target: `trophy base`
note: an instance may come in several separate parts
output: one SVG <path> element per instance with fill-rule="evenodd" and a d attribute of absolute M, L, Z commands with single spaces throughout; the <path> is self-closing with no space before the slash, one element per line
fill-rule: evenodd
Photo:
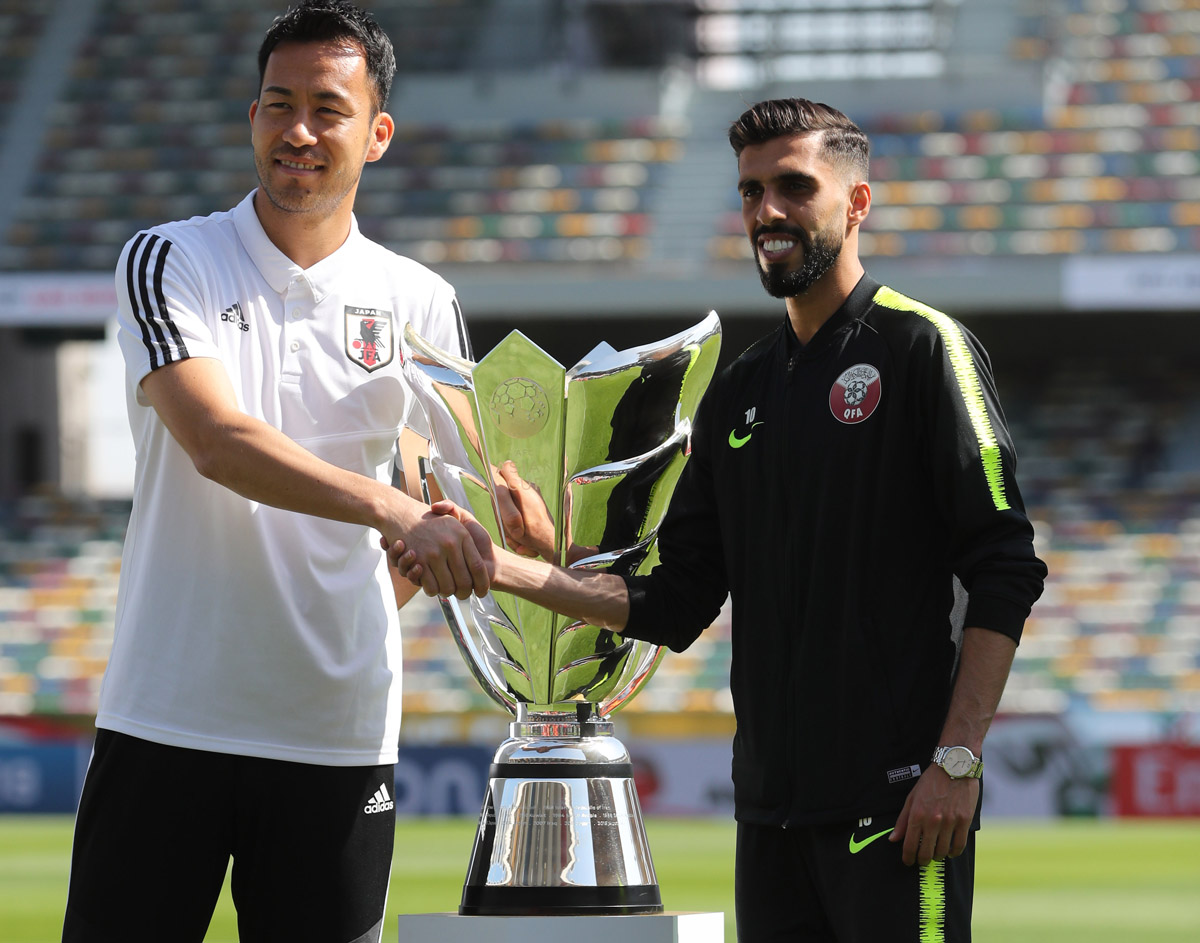
<path fill-rule="evenodd" d="M 499 747 L 492 768 L 460 908 L 460 915 L 523 916 L 561 914 L 625 915 L 661 913 L 663 908 L 642 819 L 628 752 L 611 733 L 611 723 L 586 720 L 582 709 L 577 723 L 529 713 L 522 704 L 510 738 Z"/>

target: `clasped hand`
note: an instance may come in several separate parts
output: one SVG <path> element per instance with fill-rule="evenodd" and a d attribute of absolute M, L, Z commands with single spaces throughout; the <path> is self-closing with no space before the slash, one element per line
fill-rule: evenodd
<path fill-rule="evenodd" d="M 535 486 L 522 478 L 515 463 L 509 459 L 494 470 L 493 476 L 501 526 L 509 549 L 522 556 L 539 557 L 548 561 L 553 559 L 556 535 L 554 522 L 541 494 Z"/>
<path fill-rule="evenodd" d="M 381 545 L 388 555 L 389 565 L 397 568 L 399 575 L 431 596 L 455 596 L 461 599 L 487 593 L 495 573 L 495 548 L 487 532 L 467 510 L 448 500 L 439 500 L 431 505 L 421 520 L 429 524 L 441 520 L 456 524 L 442 529 L 450 543 L 440 552 L 422 548 L 415 539 L 389 541 L 381 538 Z M 492 471 L 499 520 L 508 548 L 521 556 L 553 559 L 556 527 L 544 500 L 536 488 L 521 477 L 514 462 L 508 460 Z M 453 535 L 461 524 L 471 539 L 460 543 L 461 554 L 456 553 Z"/>
<path fill-rule="evenodd" d="M 429 596 L 468 598 L 471 594 L 484 595 L 489 591 L 494 565 L 492 542 L 485 529 L 469 514 L 448 501 L 441 501 L 426 510 L 415 527 L 410 530 L 407 540 L 389 541 L 385 535 L 380 540 L 381 547 L 387 552 L 390 566 L 398 566 L 400 574 L 419 587 Z"/>

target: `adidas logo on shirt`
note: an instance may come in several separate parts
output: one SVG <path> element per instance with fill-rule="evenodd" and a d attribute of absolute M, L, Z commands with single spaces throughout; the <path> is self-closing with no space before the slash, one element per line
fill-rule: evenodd
<path fill-rule="evenodd" d="M 364 812 L 370 814 L 393 810 L 395 805 L 386 788 L 386 784 L 382 784 L 376 791 L 371 799 L 364 808 Z"/>
<path fill-rule="evenodd" d="M 239 303 L 235 303 L 221 313 L 221 321 L 235 324 L 241 332 L 249 332 L 249 326 Z"/>

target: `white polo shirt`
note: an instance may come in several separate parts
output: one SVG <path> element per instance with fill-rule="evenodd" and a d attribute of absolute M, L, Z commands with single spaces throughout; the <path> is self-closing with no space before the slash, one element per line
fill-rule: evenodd
<path fill-rule="evenodd" d="M 392 589 L 375 531 L 257 504 L 201 476 L 144 398 L 138 384 L 154 369 L 186 357 L 211 357 L 223 363 L 243 411 L 279 429 L 318 457 L 351 471 L 390 483 L 399 431 L 407 424 L 424 433 L 425 420 L 402 376 L 399 337 L 406 322 L 443 349 L 468 355 L 467 337 L 453 289 L 433 272 L 366 239 L 353 224 L 343 247 L 305 271 L 293 263 L 270 242 L 253 209 L 253 193 L 231 211 L 153 227 L 127 243 L 117 268 L 120 344 L 126 364 L 127 405 L 136 451 L 135 497 L 122 562 L 113 649 L 100 696 L 97 726 L 180 747 L 328 765 L 370 765 L 395 762 L 401 711 L 401 643 Z"/>

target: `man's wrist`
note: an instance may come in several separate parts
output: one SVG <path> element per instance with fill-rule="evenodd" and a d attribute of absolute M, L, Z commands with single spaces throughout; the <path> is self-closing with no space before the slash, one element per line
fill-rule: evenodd
<path fill-rule="evenodd" d="M 493 544 L 493 566 L 492 585 L 494 589 L 519 594 L 545 585 L 553 575 L 551 565 L 537 558 L 526 557 Z"/>
<path fill-rule="evenodd" d="M 382 500 L 376 510 L 381 520 L 374 527 L 386 534 L 385 528 L 399 528 L 401 532 L 400 539 L 406 538 L 419 523 L 429 510 L 429 506 L 422 501 L 414 498 L 399 489 L 386 485 L 381 495 Z"/>

